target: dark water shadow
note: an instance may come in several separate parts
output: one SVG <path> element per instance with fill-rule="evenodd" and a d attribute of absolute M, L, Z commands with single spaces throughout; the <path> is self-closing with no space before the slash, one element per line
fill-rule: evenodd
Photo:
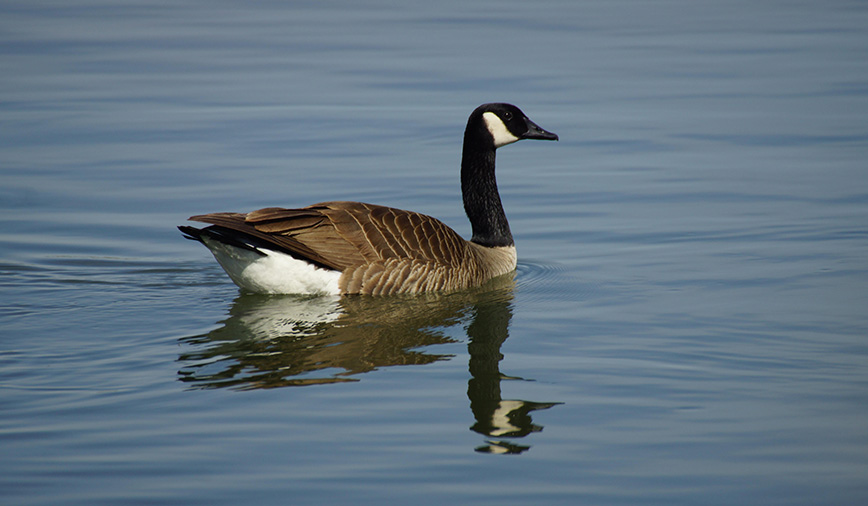
<path fill-rule="evenodd" d="M 220 322 L 220 327 L 206 334 L 180 339 L 188 351 L 180 355 L 179 379 L 194 388 L 230 388 L 244 390 L 313 385 L 360 381 L 363 374 L 380 368 L 403 365 L 420 365 L 451 359 L 454 355 L 436 353 L 435 345 L 459 342 L 455 331 L 463 331 L 467 338 L 470 376 L 467 392 L 475 422 L 470 429 L 491 439 L 475 450 L 486 453 L 520 453 L 530 448 L 509 441 L 542 430 L 531 418 L 531 412 L 559 404 L 503 399 L 501 393 L 501 381 L 511 379 L 500 372 L 501 346 L 508 337 L 512 317 L 514 280 L 506 276 L 477 289 L 456 293 L 385 297 L 307 297 L 239 295 L 230 309 L 228 318 Z"/>

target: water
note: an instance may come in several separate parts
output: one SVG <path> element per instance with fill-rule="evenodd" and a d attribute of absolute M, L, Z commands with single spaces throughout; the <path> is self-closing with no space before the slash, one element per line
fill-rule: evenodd
<path fill-rule="evenodd" d="M 865 161 L 868 157 L 868 10 L 863 2 L 451 2 L 414 6 L 396 2 L 354 3 L 94 2 L 73 6 L 65 2 L 3 2 L 0 8 L 0 383 L 0 494 L 3 504 L 575 504 L 862 504 L 868 499 L 868 197 Z M 352 198 L 436 215 L 467 237 L 456 179 L 461 132 L 470 110 L 485 101 L 513 101 L 543 127 L 561 135 L 559 144 L 522 142 L 498 153 L 499 183 L 520 253 L 516 278 L 461 294 L 376 299 L 268 297 L 240 294 L 203 248 L 182 238 L 174 227 L 193 214 Z"/>

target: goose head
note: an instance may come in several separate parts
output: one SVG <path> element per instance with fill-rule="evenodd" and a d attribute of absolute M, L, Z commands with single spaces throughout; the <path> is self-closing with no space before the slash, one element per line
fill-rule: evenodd
<path fill-rule="evenodd" d="M 532 121 L 517 107 L 511 104 L 503 103 L 490 103 L 479 106 L 471 115 L 468 121 L 467 133 L 476 136 L 477 142 L 484 142 L 494 149 L 510 144 L 523 139 L 558 140 L 558 136 L 554 133 L 544 130 Z"/>

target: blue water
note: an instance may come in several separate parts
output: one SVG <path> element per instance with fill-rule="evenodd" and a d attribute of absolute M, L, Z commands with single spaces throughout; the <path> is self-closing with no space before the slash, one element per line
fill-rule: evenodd
<path fill-rule="evenodd" d="M 0 502 L 11 505 L 178 504 L 860 504 L 868 502 L 868 27 L 865 2 L 555 1 L 527 2 L 353 3 L 113 2 L 0 2 Z M 265 297 L 240 293 L 206 251 L 176 232 L 189 215 L 349 198 L 431 213 L 468 237 L 459 194 L 458 161 L 463 127 L 472 108 L 489 101 L 515 102 L 539 125 L 560 134 L 560 143 L 524 142 L 498 150 L 498 180 L 520 255 L 516 279 L 458 294 L 376 298 Z"/>

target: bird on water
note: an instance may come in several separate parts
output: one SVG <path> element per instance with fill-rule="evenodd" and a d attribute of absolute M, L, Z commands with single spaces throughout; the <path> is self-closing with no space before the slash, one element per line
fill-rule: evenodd
<path fill-rule="evenodd" d="M 266 208 L 246 213 L 221 212 L 194 216 L 189 220 L 211 224 L 207 227 L 178 226 L 185 237 L 203 243 L 236 285 L 254 293 L 315 294 L 386 294 L 460 290 L 480 285 L 491 279 L 514 271 L 516 267 L 515 245 L 497 188 L 495 173 L 495 155 L 497 148 L 525 139 L 558 140 L 558 136 L 539 127 L 514 105 L 502 103 L 482 104 L 471 113 L 465 130 L 461 167 L 461 184 L 464 208 L 472 227 L 472 237 L 468 241 L 436 218 L 415 212 L 359 202 L 335 201 L 323 202 L 300 208 Z"/>

